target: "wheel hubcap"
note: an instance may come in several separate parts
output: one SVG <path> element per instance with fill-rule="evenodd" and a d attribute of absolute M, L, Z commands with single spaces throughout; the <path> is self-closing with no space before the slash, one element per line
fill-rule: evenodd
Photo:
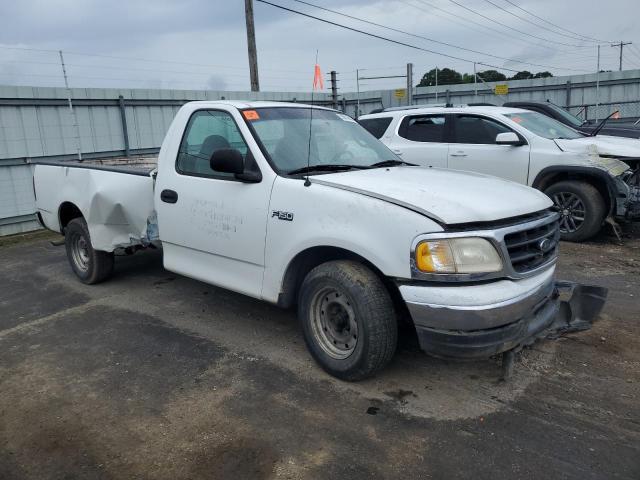
<path fill-rule="evenodd" d="M 358 328 L 354 311 L 350 301 L 345 295 L 333 288 L 326 288 L 316 293 L 312 300 L 311 310 L 313 334 L 323 351 L 333 358 L 338 359 L 345 359 L 354 351 L 358 338 Z"/>
<path fill-rule="evenodd" d="M 560 233 L 572 233 L 577 231 L 583 225 L 585 218 L 585 207 L 581 199 L 575 194 L 567 192 L 560 192 L 553 195 L 553 201 L 560 209 L 561 218 L 560 219 Z"/>
<path fill-rule="evenodd" d="M 90 258 L 88 245 L 86 239 L 81 235 L 74 235 L 72 239 L 71 249 L 73 260 L 77 268 L 83 271 L 87 271 L 89 267 Z"/>

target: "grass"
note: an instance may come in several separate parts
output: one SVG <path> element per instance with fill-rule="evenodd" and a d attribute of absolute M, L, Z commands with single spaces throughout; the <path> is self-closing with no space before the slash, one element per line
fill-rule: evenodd
<path fill-rule="evenodd" d="M 49 240 L 54 241 L 64 239 L 60 234 L 47 230 L 43 229 L 36 231 L 5 236 L 0 237 L 0 247 L 4 247 L 18 244 L 29 243 L 41 240 Z"/>

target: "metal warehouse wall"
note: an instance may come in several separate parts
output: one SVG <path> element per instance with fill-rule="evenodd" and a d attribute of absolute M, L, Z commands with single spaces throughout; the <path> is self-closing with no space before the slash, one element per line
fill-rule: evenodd
<path fill-rule="evenodd" d="M 474 84 L 468 84 L 414 88 L 413 104 L 432 103 L 445 103 L 448 89 L 450 104 L 465 104 L 475 102 L 485 102 L 500 105 L 508 101 L 523 101 L 527 100 L 544 101 L 549 100 L 558 105 L 568 107 L 575 114 L 586 109 L 586 119 L 602 118 L 618 108 L 623 117 L 640 117 L 640 70 L 626 70 L 619 72 L 600 72 L 599 93 L 596 97 L 596 84 L 597 74 L 578 75 L 538 79 L 482 83 L 478 85 L 477 96 Z M 368 101 L 377 99 L 377 105 L 370 103 L 361 104 L 361 113 L 368 113 L 373 108 L 401 106 L 406 104 L 406 99 L 395 98 L 394 90 L 360 92 L 362 97 L 367 97 Z M 509 85 L 509 95 L 494 95 L 493 88 L 497 83 Z M 349 101 L 350 108 L 347 113 L 355 114 L 355 107 L 350 103 L 357 97 L 353 92 L 344 95 Z M 597 102 L 601 105 L 597 111 L 594 106 Z"/>
<path fill-rule="evenodd" d="M 310 102 L 311 93 L 277 92 L 245 92 L 123 89 L 72 89 L 72 97 L 78 128 L 67 104 L 67 90 L 60 88 L 21 87 L 0 86 L 0 236 L 37 229 L 39 225 L 35 220 L 35 200 L 33 194 L 31 160 L 46 157 L 50 159 L 71 159 L 76 158 L 79 143 L 84 157 L 100 157 L 153 152 L 157 151 L 175 114 L 184 102 L 196 100 L 243 99 L 258 100 Z M 329 96 L 323 93 L 315 93 L 313 101 L 327 103 Z"/>
<path fill-rule="evenodd" d="M 67 90 L 59 88 L 22 87 L 0 86 L 0 236 L 36 229 L 31 160 L 40 158 L 75 159 L 79 143 L 84 157 L 99 157 L 154 152 L 158 150 L 168 127 L 180 105 L 193 100 L 239 99 L 310 102 L 311 92 L 245 92 L 123 89 L 71 89 L 78 129 L 67 105 Z M 549 100 L 561 106 L 568 106 L 575 113 L 581 110 L 587 119 L 600 118 L 618 108 L 624 116 L 640 116 L 640 70 L 600 73 L 599 102 L 601 106 L 596 112 L 596 74 L 503 82 L 509 84 L 509 95 L 495 96 L 491 90 L 496 83 L 478 85 L 477 95 L 473 84 L 415 88 L 413 104 L 444 103 L 448 97 L 450 103 L 490 102 L 500 105 L 506 101 L 525 100 Z M 407 100 L 396 98 L 394 90 L 361 91 L 359 97 L 360 114 L 367 113 L 374 109 L 405 105 Z M 357 96 L 355 92 L 341 92 L 340 107 L 348 114 L 356 116 Z M 314 93 L 314 102 L 320 104 L 330 104 L 330 94 Z"/>

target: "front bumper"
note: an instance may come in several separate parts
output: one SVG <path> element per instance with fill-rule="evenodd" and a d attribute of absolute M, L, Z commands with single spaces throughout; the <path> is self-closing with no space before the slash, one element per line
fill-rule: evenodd
<path fill-rule="evenodd" d="M 552 277 L 527 292 L 500 302 L 477 305 L 448 306 L 410 301 L 406 302 L 413 319 L 421 348 L 426 352 L 438 357 L 481 358 L 520 348 L 542 338 L 568 332 L 588 329 L 602 310 L 608 292 L 605 288 L 581 285 L 572 282 L 554 281 Z M 470 289 L 487 287 L 483 286 L 457 287 Z M 405 290 L 403 297 L 409 296 Z"/>

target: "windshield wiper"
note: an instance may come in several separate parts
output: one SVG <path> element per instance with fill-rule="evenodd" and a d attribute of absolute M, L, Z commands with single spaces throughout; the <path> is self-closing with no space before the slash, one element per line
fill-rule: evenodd
<path fill-rule="evenodd" d="M 329 172 L 334 171 L 344 171 L 352 169 L 364 169 L 369 167 L 363 166 L 343 164 L 318 164 L 316 165 L 311 165 L 291 170 L 292 171 L 287 172 L 288 175 L 305 174 L 303 173 L 320 172 L 325 171 Z"/>
<path fill-rule="evenodd" d="M 378 162 L 375 163 L 369 166 L 369 168 L 375 168 L 386 167 L 403 165 L 410 166 L 416 166 L 418 165 L 414 164 L 400 160 L 393 159 L 391 160 L 386 160 Z"/>
<path fill-rule="evenodd" d="M 609 115 L 601 121 L 599 125 L 590 133 L 590 136 L 595 136 L 601 131 L 605 124 L 607 120 L 617 113 L 619 113 L 618 109 Z"/>

